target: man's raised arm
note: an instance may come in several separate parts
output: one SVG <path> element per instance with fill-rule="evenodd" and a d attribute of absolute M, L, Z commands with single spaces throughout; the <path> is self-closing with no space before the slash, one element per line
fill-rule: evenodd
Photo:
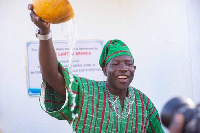
<path fill-rule="evenodd" d="M 65 98 L 66 94 L 64 78 L 59 68 L 58 69 L 58 64 L 56 55 L 51 37 L 43 40 L 40 39 L 39 51 L 39 55 L 40 69 L 44 80 L 58 93 L 64 98 Z M 33 5 L 30 4 L 28 7 L 29 10 L 31 10 L 30 16 L 32 21 L 39 29 L 39 34 L 42 35 L 46 35 L 51 34 L 50 25 L 50 23 L 44 21 L 39 17 L 37 16 L 33 10 Z"/>

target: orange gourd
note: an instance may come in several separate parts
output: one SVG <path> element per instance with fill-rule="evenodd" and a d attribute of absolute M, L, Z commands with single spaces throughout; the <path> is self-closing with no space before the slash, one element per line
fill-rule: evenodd
<path fill-rule="evenodd" d="M 32 0 L 33 8 L 35 13 L 42 19 L 47 22 L 54 24 L 56 24 L 68 21 L 74 17 L 74 13 L 73 9 L 68 0 Z"/>

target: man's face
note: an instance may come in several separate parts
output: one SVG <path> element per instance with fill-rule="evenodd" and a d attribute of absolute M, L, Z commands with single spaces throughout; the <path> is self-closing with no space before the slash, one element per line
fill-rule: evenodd
<path fill-rule="evenodd" d="M 107 83 L 109 87 L 113 87 L 108 89 L 121 90 L 127 89 L 131 82 L 132 82 L 134 75 L 134 71 L 135 73 L 136 66 L 134 66 L 134 64 L 133 60 L 130 56 L 126 55 L 121 55 L 123 56 L 118 56 L 110 60 L 107 65 L 102 67 L 103 73 L 104 71 L 105 76 L 107 76 Z"/>

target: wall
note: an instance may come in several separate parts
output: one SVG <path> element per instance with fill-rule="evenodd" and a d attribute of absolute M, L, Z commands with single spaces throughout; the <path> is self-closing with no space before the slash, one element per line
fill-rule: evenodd
<path fill-rule="evenodd" d="M 189 30 L 192 24 L 189 20 L 193 19 L 189 17 L 195 10 L 191 10 L 196 0 L 192 0 L 189 5 L 186 0 L 151 0 L 147 1 L 143 0 L 89 0 L 79 1 L 75 0 L 71 2 L 75 11 L 78 30 L 78 35 L 77 39 L 102 39 L 106 41 L 110 39 L 118 38 L 126 42 L 132 51 L 135 58 L 135 64 L 137 68 L 134 80 L 131 85 L 143 91 L 146 95 L 150 97 L 160 112 L 164 104 L 172 97 L 181 95 L 194 99 L 193 92 L 197 91 L 198 84 L 193 88 L 198 78 L 194 74 L 197 70 L 199 64 L 194 64 L 200 55 L 196 51 L 195 58 L 191 58 L 191 51 L 199 49 L 197 45 L 199 41 L 197 37 L 191 37 L 192 31 Z M 4 133 L 52 133 L 56 132 L 61 133 L 72 132 L 68 124 L 64 121 L 59 121 L 49 116 L 42 111 L 39 105 L 38 97 L 31 97 L 27 95 L 25 46 L 26 42 L 32 40 L 36 40 L 35 33 L 36 26 L 31 22 L 27 8 L 29 1 L 23 0 L 20 1 L 0 0 L 1 17 L 0 22 L 0 74 L 0 130 Z M 52 25 L 53 39 L 58 40 L 65 39 L 61 33 L 60 25 Z M 195 19 L 198 23 L 200 19 Z M 190 46 L 195 43 L 194 47 Z M 192 42 L 193 38 L 196 42 Z M 194 9 L 200 9 L 198 7 Z"/>
<path fill-rule="evenodd" d="M 160 109 L 166 101 L 166 100 L 170 98 L 181 94 L 190 97 L 192 96 L 191 87 L 191 78 L 190 63 L 188 51 L 188 26 L 186 12 L 186 1 L 182 1 L 178 0 L 172 1 L 165 0 L 161 2 L 156 1 L 152 0 L 148 2 L 143 1 L 131 1 L 127 5 L 131 12 L 127 17 L 131 19 L 128 21 L 127 32 L 127 43 L 132 45 L 132 50 L 135 54 L 136 63 L 137 67 L 135 82 L 135 86 L 140 88 L 142 90 L 151 98 L 155 105 Z"/>
<path fill-rule="evenodd" d="M 200 1 L 196 0 L 190 0 L 192 1 L 188 1 L 187 7 L 188 13 L 189 33 L 189 50 L 191 62 L 192 79 L 193 97 L 194 101 L 199 104 L 200 100 L 199 94 L 200 90 L 200 66 L 200 47 L 199 49 L 200 40 L 199 36 L 200 32 L 200 20 L 199 13 L 200 5 Z"/>

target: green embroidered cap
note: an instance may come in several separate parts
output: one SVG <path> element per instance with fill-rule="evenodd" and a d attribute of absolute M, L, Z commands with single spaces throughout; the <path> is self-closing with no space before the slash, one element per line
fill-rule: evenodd
<path fill-rule="evenodd" d="M 120 40 L 116 39 L 112 40 L 110 40 L 105 44 L 103 49 L 99 60 L 99 64 L 101 67 L 107 64 L 112 58 L 123 55 L 127 55 L 132 57 L 133 59 L 134 61 L 134 59 L 128 47 L 125 43 Z"/>

